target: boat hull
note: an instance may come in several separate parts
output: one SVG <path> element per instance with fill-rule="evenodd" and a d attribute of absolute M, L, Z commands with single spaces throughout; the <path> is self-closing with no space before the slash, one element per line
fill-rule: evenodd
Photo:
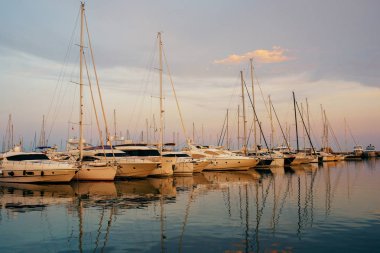
<path fill-rule="evenodd" d="M 113 165 L 95 166 L 87 164 L 83 164 L 81 168 L 79 168 L 78 173 L 74 176 L 73 180 L 86 181 L 110 181 L 114 180 L 116 175 L 117 169 L 117 167 Z"/>
<path fill-rule="evenodd" d="M 172 162 L 167 162 L 163 160 L 161 160 L 161 167 L 154 169 L 149 175 L 149 176 L 156 177 L 165 177 L 172 176 L 173 174 L 173 169 Z"/>
<path fill-rule="evenodd" d="M 24 161 L 20 162 L 10 161 L 4 161 L 0 168 L 0 181 L 3 182 L 28 183 L 42 183 L 46 182 L 51 183 L 59 183 L 70 182 L 78 170 L 73 165 L 66 163 L 54 162 L 50 161 L 46 162 L 40 162 Z"/>
<path fill-rule="evenodd" d="M 199 173 L 203 171 L 206 167 L 206 166 L 210 164 L 210 162 L 208 161 L 201 161 L 199 162 L 195 162 L 193 166 L 193 173 Z"/>
<path fill-rule="evenodd" d="M 116 173 L 116 177 L 135 178 L 144 178 L 149 176 L 153 170 L 154 170 L 160 167 L 160 162 L 155 162 L 147 161 L 143 163 L 139 162 L 119 162 L 118 165 L 119 165 Z"/>
<path fill-rule="evenodd" d="M 204 170 L 207 171 L 245 171 L 256 166 L 259 162 L 259 160 L 254 158 L 244 159 L 223 158 L 217 158 L 219 159 L 213 158 L 206 158 L 210 160 L 210 164 L 206 166 Z"/>

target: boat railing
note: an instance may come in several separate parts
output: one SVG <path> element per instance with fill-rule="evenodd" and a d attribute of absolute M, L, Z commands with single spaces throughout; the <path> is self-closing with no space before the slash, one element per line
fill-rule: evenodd
<path fill-rule="evenodd" d="M 3 161 L 3 169 L 19 169 L 17 170 L 26 169 L 33 169 L 40 170 L 52 168 L 62 168 L 67 167 L 65 168 L 70 168 L 70 164 L 66 162 L 60 162 L 52 161 L 42 162 L 22 161 Z"/>

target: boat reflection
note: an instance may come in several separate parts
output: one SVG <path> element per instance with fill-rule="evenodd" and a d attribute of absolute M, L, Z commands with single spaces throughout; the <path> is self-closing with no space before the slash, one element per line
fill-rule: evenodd
<path fill-rule="evenodd" d="M 45 209 L 51 205 L 55 205 L 64 204 L 72 201 L 72 198 L 75 194 L 71 186 L 67 184 L 36 184 L 14 183 L 8 183 L 2 182 L 0 184 L 1 194 L 0 203 L 0 207 L 13 212 L 18 212 L 41 211 Z"/>

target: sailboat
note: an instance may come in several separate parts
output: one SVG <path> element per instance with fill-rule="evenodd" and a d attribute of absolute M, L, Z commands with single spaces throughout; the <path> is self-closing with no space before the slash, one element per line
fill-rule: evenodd
<path fill-rule="evenodd" d="M 83 133 L 83 78 L 83 65 L 84 61 L 83 57 L 84 53 L 83 35 L 84 25 L 84 13 L 85 9 L 84 7 L 84 3 L 81 3 L 81 17 L 80 40 L 80 80 L 79 84 L 80 88 L 80 104 L 79 137 L 79 141 L 78 145 L 79 157 L 77 162 L 77 166 L 79 170 L 77 174 L 74 176 L 73 180 L 99 180 L 103 181 L 114 180 L 117 170 L 116 163 L 107 162 L 99 161 L 91 161 L 87 162 L 83 160 L 83 146 L 84 142 Z M 89 46 L 92 52 L 91 44 L 89 39 Z"/>

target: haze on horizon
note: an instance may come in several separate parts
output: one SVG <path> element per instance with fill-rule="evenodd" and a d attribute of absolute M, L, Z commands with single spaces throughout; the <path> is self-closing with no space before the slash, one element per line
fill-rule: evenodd
<path fill-rule="evenodd" d="M 255 97 L 259 119 L 263 123 L 265 134 L 269 135 L 269 117 L 263 101 L 270 95 L 282 123 L 290 128 L 294 147 L 294 114 L 292 104 L 292 90 L 305 109 L 308 98 L 314 141 L 319 145 L 321 137 L 321 104 L 326 111 L 329 121 L 343 149 L 346 144 L 351 151 L 354 144 L 352 137 L 345 130 L 345 118 L 357 143 L 366 146 L 372 143 L 380 150 L 380 35 L 378 31 L 380 2 L 375 0 L 304 1 L 300 0 L 251 1 L 245 0 L 230 1 L 224 0 L 204 1 L 144 0 L 135 2 L 118 0 L 108 1 L 86 1 L 86 13 L 109 126 L 113 130 L 113 111 L 116 110 L 118 131 L 125 135 L 127 129 L 134 139 L 138 139 L 148 120 L 152 132 L 154 114 L 157 125 L 159 117 L 158 100 L 157 49 L 156 42 L 157 32 L 162 32 L 164 48 L 184 118 L 188 137 L 192 134 L 193 122 L 196 127 L 196 140 L 200 141 L 201 131 L 203 127 L 205 139 L 213 144 L 221 130 L 227 108 L 230 112 L 230 122 L 236 146 L 237 108 L 241 102 L 240 71 L 243 70 L 246 83 L 250 85 L 249 59 L 254 58 L 256 92 Z M 3 2 L 0 9 L 0 132 L 4 135 L 6 130 L 8 115 L 12 114 L 16 139 L 23 137 L 26 146 L 39 134 L 43 115 L 48 115 L 47 128 L 50 144 L 59 144 L 77 131 L 76 126 L 67 122 L 77 120 L 77 85 L 79 48 L 74 44 L 79 44 L 77 23 L 80 1 L 39 0 L 35 1 L 20 0 Z M 171 141 L 173 132 L 183 137 L 177 110 L 167 74 L 164 80 L 166 140 Z M 87 126 L 87 139 L 96 139 L 96 126 L 91 126 L 91 132 Z M 245 99 L 248 115 L 248 128 L 252 118 L 252 110 Z M 86 122 L 94 124 L 94 117 L 87 115 Z M 275 122 L 277 138 L 281 137 Z"/>

